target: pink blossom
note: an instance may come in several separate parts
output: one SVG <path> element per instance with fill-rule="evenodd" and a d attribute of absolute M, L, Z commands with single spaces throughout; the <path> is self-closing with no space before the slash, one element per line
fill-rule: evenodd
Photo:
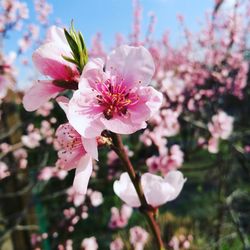
<path fill-rule="evenodd" d="M 228 139 L 231 134 L 233 130 L 233 124 L 234 118 L 228 115 L 223 111 L 219 111 L 217 114 L 212 117 L 212 122 L 208 124 L 208 128 L 210 132 L 214 138 Z"/>
<path fill-rule="evenodd" d="M 131 134 L 138 130 L 146 127 L 145 121 L 151 118 L 154 113 L 158 110 L 162 102 L 162 94 L 151 87 L 144 86 L 149 84 L 154 72 L 154 63 L 151 55 L 145 48 L 139 47 L 121 46 L 113 51 L 108 58 L 105 67 L 107 71 L 103 72 L 104 62 L 100 59 L 94 59 L 88 62 L 83 71 L 79 84 L 79 90 L 76 91 L 69 103 L 68 118 L 71 125 L 83 136 L 87 138 L 92 138 L 98 136 L 102 131 L 106 129 L 116 133 L 125 134 Z"/>
<path fill-rule="evenodd" d="M 35 0 L 35 10 L 37 13 L 37 18 L 40 22 L 42 24 L 47 24 L 48 22 L 48 18 L 49 14 L 51 14 L 53 10 L 52 4 L 51 6 L 46 0 Z"/>
<path fill-rule="evenodd" d="M 181 191 L 186 180 L 183 175 L 180 171 L 172 170 L 163 178 L 159 176 L 148 173 L 143 174 L 141 177 L 141 183 L 144 194 L 148 204 L 152 205 L 153 207 L 157 207 L 165 203 L 174 200 L 178 196 Z M 115 181 L 113 187 L 115 194 L 127 204 L 132 207 L 139 207 L 141 204 L 135 189 L 132 183 L 128 174 L 124 173 L 120 175 L 120 180 Z"/>
<path fill-rule="evenodd" d="M 157 146 L 159 153 L 165 155 L 167 150 L 166 148 L 167 140 L 164 135 L 163 132 L 164 134 L 165 128 L 164 130 L 161 126 L 157 126 L 153 131 L 151 131 L 147 129 L 144 132 L 140 137 L 140 140 L 147 146 L 151 146 L 153 143 L 156 147 Z"/>
<path fill-rule="evenodd" d="M 168 151 L 166 149 L 166 153 L 159 156 L 153 156 L 147 159 L 146 162 L 147 167 L 148 165 L 149 171 L 149 172 L 154 173 L 160 172 L 164 175 L 166 175 L 169 171 L 178 169 L 179 168 L 182 166 L 184 159 L 184 155 L 179 145 L 172 145 Z"/>
<path fill-rule="evenodd" d="M 65 179 L 65 178 L 67 175 L 67 171 L 66 171 L 62 169 L 60 169 L 57 167 L 56 167 L 47 166 L 43 168 L 40 172 L 38 176 L 39 181 L 40 180 L 47 181 L 51 179 L 53 177 L 57 178 L 61 180 Z"/>
<path fill-rule="evenodd" d="M 93 235 L 92 237 L 86 238 L 82 241 L 81 246 L 83 249 L 84 250 L 96 250 L 98 249 L 98 245 L 95 237 Z"/>
<path fill-rule="evenodd" d="M 8 171 L 8 167 L 4 162 L 0 161 L 0 180 L 1 180 L 9 176 L 10 174 L 9 169 Z"/>
<path fill-rule="evenodd" d="M 27 159 L 28 155 L 26 150 L 23 148 L 22 148 L 15 150 L 13 153 L 13 155 L 18 162 L 19 166 L 21 169 L 25 169 L 26 168 L 28 163 Z"/>
<path fill-rule="evenodd" d="M 46 181 L 50 180 L 53 176 L 54 170 L 52 167 L 44 167 L 40 172 L 38 178 L 40 180 Z"/>
<path fill-rule="evenodd" d="M 33 61 L 36 67 L 40 72 L 42 74 L 51 78 L 51 80 L 39 80 L 28 90 L 24 96 L 23 101 L 24 108 L 28 111 L 33 111 L 37 109 L 45 103 L 51 98 L 55 97 L 61 92 L 66 89 L 57 85 L 55 81 L 61 81 L 66 82 L 70 85 L 76 84 L 79 77 L 79 73 L 75 65 L 65 60 L 63 56 L 71 57 L 71 50 L 69 46 L 65 37 L 63 29 L 59 28 L 53 25 L 48 31 L 47 38 L 44 44 L 37 49 L 33 54 Z"/>
<path fill-rule="evenodd" d="M 73 202 L 74 206 L 78 207 L 78 206 L 82 205 L 85 200 L 85 195 L 84 195 L 77 193 L 73 187 L 70 187 L 67 191 L 67 201 L 69 202 Z"/>
<path fill-rule="evenodd" d="M 130 243 L 133 245 L 134 249 L 135 250 L 143 250 L 146 243 L 148 239 L 149 235 L 147 231 L 142 228 L 138 226 L 136 226 L 130 229 Z"/>
<path fill-rule="evenodd" d="M 186 236 L 182 234 L 177 236 L 176 235 L 172 237 L 169 243 L 169 245 L 171 248 L 171 249 L 175 250 L 186 249 L 190 249 L 192 241 L 193 241 L 193 236 L 191 235 Z"/>
<path fill-rule="evenodd" d="M 126 226 L 128 223 L 128 221 L 132 214 L 133 209 L 129 206 L 125 204 L 121 207 L 120 211 L 118 208 L 114 207 L 111 208 L 111 216 L 109 224 L 109 227 L 112 229 L 118 228 L 122 228 Z"/>
<path fill-rule="evenodd" d="M 208 141 L 208 143 L 207 148 L 209 152 L 214 154 L 218 153 L 219 149 L 219 139 L 214 137 L 211 137 Z"/>
<path fill-rule="evenodd" d="M 110 250 L 123 250 L 124 244 L 121 238 L 119 237 L 117 238 L 113 241 L 110 243 Z"/>
<path fill-rule="evenodd" d="M 185 82 L 181 79 L 177 78 L 174 74 L 174 72 L 170 71 L 168 72 L 167 72 L 165 77 L 162 82 L 162 90 L 167 93 L 168 96 L 171 101 L 176 101 L 178 98 L 182 93 L 185 87 Z"/>
<path fill-rule="evenodd" d="M 31 132 L 27 135 L 23 135 L 21 138 L 22 143 L 27 147 L 32 149 L 38 147 L 40 145 L 40 141 L 42 138 L 40 134 L 37 130 L 35 130 Z"/>
<path fill-rule="evenodd" d="M 246 153 L 250 153 L 250 145 L 246 145 L 244 148 L 244 152 Z"/>
<path fill-rule="evenodd" d="M 92 162 L 92 158 L 97 159 L 97 144 L 96 139 L 88 139 L 82 138 L 72 126 L 68 123 L 59 126 L 56 132 L 57 140 L 60 146 L 60 150 L 58 152 L 58 158 L 57 165 L 66 170 L 70 170 L 76 168 L 75 177 L 73 185 L 76 191 L 81 194 L 85 194 L 87 190 L 87 186 L 93 169 Z"/>
<path fill-rule="evenodd" d="M 178 123 L 179 112 L 171 110 L 172 109 L 168 109 L 166 110 L 162 110 L 161 114 L 163 118 L 163 125 L 162 123 L 164 130 L 164 135 L 167 137 L 174 136 L 179 133 L 180 128 L 179 121 Z"/>
<path fill-rule="evenodd" d="M 101 192 L 97 191 L 92 191 L 89 195 L 90 201 L 92 206 L 97 207 L 103 203 L 103 196 Z"/>

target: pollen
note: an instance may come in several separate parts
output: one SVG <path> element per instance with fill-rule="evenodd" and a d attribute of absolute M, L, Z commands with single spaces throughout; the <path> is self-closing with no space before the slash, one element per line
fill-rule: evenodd
<path fill-rule="evenodd" d="M 96 96 L 97 103 L 103 108 L 103 111 L 104 117 L 108 120 L 112 119 L 115 116 L 126 116 L 128 113 L 129 108 L 133 105 L 138 102 L 139 99 L 137 94 L 131 92 L 131 89 L 128 89 L 126 85 L 122 79 L 119 81 L 113 81 L 113 83 L 110 79 L 102 83 L 98 83 L 97 86 L 98 93 Z"/>

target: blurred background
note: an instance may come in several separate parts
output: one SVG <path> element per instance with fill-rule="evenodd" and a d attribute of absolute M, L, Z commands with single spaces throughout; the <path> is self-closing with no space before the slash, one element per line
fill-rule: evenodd
<path fill-rule="evenodd" d="M 149 121 L 147 129 L 123 138 L 132 162 L 139 173 L 150 172 L 163 176 L 171 170 L 176 169 L 182 171 L 187 180 L 181 194 L 176 200 L 161 206 L 158 217 L 164 242 L 168 249 L 179 250 L 189 249 L 200 250 L 250 250 L 250 118 L 250 75 L 249 71 L 250 49 L 250 2 L 246 0 L 143 0 L 139 1 L 121 0 L 91 1 L 1 0 L 0 5 L 0 250 L 46 249 L 123 250 L 156 249 L 147 224 L 140 212 L 125 205 L 113 193 L 113 184 L 124 170 L 116 154 L 106 147 L 99 147 L 100 159 L 95 164 L 87 195 L 79 197 L 72 188 L 74 170 L 68 172 L 58 166 L 57 159 L 58 144 L 55 133 L 59 125 L 67 121 L 64 113 L 53 99 L 34 112 L 25 111 L 22 104 L 23 95 L 37 79 L 45 79 L 32 64 L 32 54 L 46 39 L 46 32 L 51 25 L 69 28 L 72 19 L 76 29 L 82 31 L 90 58 L 100 57 L 105 60 L 112 50 L 122 44 L 136 46 L 143 45 L 149 50 L 157 68 L 151 84 L 164 94 L 164 104 L 153 119 Z M 65 95 L 72 97 L 72 91 L 66 91 Z"/>

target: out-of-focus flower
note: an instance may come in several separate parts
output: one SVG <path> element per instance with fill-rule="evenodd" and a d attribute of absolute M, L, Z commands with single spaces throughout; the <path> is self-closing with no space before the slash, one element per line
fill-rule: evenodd
<path fill-rule="evenodd" d="M 170 71 L 166 73 L 166 75 L 164 79 L 163 78 L 161 85 L 162 83 L 162 90 L 167 93 L 168 98 L 172 101 L 176 101 L 179 96 L 180 96 L 183 91 L 185 87 L 185 82 L 181 79 L 177 78 L 174 74 L 174 72 Z"/>
<path fill-rule="evenodd" d="M 143 250 L 145 245 L 147 241 L 149 236 L 148 232 L 139 226 L 136 226 L 130 229 L 130 242 L 133 246 L 135 250 Z"/>
<path fill-rule="evenodd" d="M 123 250 L 124 244 L 121 238 L 119 237 L 117 238 L 113 241 L 110 243 L 110 250 Z"/>
<path fill-rule="evenodd" d="M 182 234 L 177 236 L 176 235 L 172 237 L 172 238 L 169 243 L 169 245 L 171 248 L 171 249 L 175 250 L 186 249 L 190 249 L 192 241 L 193 241 L 193 236 L 191 235 L 186 236 Z"/>
<path fill-rule="evenodd" d="M 109 227 L 113 229 L 117 228 L 121 228 L 125 227 L 128 223 L 128 221 L 131 216 L 133 209 L 125 204 L 121 207 L 120 211 L 118 208 L 114 207 L 111 208 L 111 217 L 109 223 Z"/>
<path fill-rule="evenodd" d="M 22 148 L 15 150 L 13 153 L 13 155 L 18 162 L 19 166 L 21 169 L 25 169 L 26 168 L 28 163 L 27 159 L 28 155 L 26 150 L 23 148 Z"/>
<path fill-rule="evenodd" d="M 42 138 L 40 134 L 37 130 L 35 130 L 31 132 L 27 135 L 23 135 L 21 138 L 22 143 L 27 147 L 32 149 L 38 147 L 40 145 L 40 141 Z"/>
<path fill-rule="evenodd" d="M 0 180 L 1 180 L 9 176 L 10 174 L 8 167 L 4 162 L 0 161 Z"/>
<path fill-rule="evenodd" d="M 80 194 L 75 191 L 74 187 L 70 187 L 67 191 L 67 201 L 69 202 L 73 202 L 74 206 L 78 207 L 78 206 L 82 205 L 85 200 L 85 195 Z"/>
<path fill-rule="evenodd" d="M 91 191 L 91 194 L 90 192 L 89 196 L 91 203 L 92 206 L 96 207 L 102 204 L 103 202 L 103 196 L 101 192 L 97 191 Z"/>
<path fill-rule="evenodd" d="M 96 250 L 98 249 L 98 245 L 95 237 L 93 235 L 92 237 L 86 238 L 82 241 L 81 246 L 83 250 Z"/>
<path fill-rule="evenodd" d="M 151 87 L 147 87 L 154 73 L 154 64 L 151 54 L 143 47 L 139 47 L 121 46 L 112 52 L 108 58 L 105 67 L 105 72 L 103 71 L 104 63 L 101 59 L 94 59 L 88 62 L 84 68 L 79 84 L 79 89 L 74 94 L 69 103 L 68 118 L 71 125 L 83 136 L 87 138 L 92 138 L 100 135 L 102 131 L 106 129 L 116 133 L 125 134 L 131 134 L 138 130 L 146 127 L 145 121 L 149 120 L 156 111 L 160 108 L 162 101 L 162 94 Z"/>
<path fill-rule="evenodd" d="M 47 24 L 48 22 L 48 18 L 49 14 L 51 14 L 53 10 L 52 4 L 51 6 L 46 0 L 35 0 L 35 10 L 37 13 L 37 18 L 40 22 L 42 24 Z"/>
<path fill-rule="evenodd" d="M 51 80 L 38 80 L 26 93 L 23 99 L 24 108 L 28 111 L 33 111 L 37 109 L 45 103 L 51 98 L 55 97 L 61 92 L 66 89 L 60 85 L 60 82 L 67 82 L 69 86 L 76 84 L 79 78 L 79 73 L 75 64 L 68 62 L 62 56 L 71 57 L 71 50 L 67 42 L 63 29 L 59 28 L 55 26 L 53 26 L 48 30 L 47 39 L 44 44 L 37 49 L 33 54 L 33 61 L 36 67 L 40 72 L 42 74 L 51 78 Z"/>
<path fill-rule="evenodd" d="M 234 118 L 228 115 L 223 111 L 219 111 L 218 114 L 214 115 L 212 118 L 212 122 L 208 124 L 208 128 L 211 134 L 214 138 L 228 139 L 231 134 L 233 130 L 233 124 Z"/>
<path fill-rule="evenodd" d="M 57 167 L 45 166 L 47 167 L 45 167 L 39 172 L 38 179 L 40 180 L 47 181 L 51 179 L 53 177 L 57 178 L 61 180 L 65 179 L 65 178 L 67 175 L 67 171 L 64 170 Z"/>
<path fill-rule="evenodd" d="M 181 191 L 186 180 L 183 175 L 180 171 L 171 171 L 163 178 L 159 176 L 148 173 L 143 174 L 141 177 L 141 184 L 147 203 L 154 207 L 157 207 L 167 202 L 174 200 L 178 196 Z M 141 204 L 135 189 L 127 172 L 120 175 L 120 180 L 115 181 L 113 186 L 115 194 L 119 197 L 127 204 L 132 207 L 139 207 Z"/>
<path fill-rule="evenodd" d="M 168 151 L 164 154 L 159 156 L 153 156 L 147 159 L 146 162 L 147 165 L 149 169 L 149 172 L 154 173 L 160 172 L 164 175 L 166 175 L 169 171 L 178 169 L 179 168 L 182 166 L 184 159 L 184 155 L 179 145 L 172 145 Z"/>
<path fill-rule="evenodd" d="M 214 154 L 218 153 L 219 149 L 219 139 L 214 137 L 211 137 L 208 141 L 208 143 L 207 148 L 209 152 Z"/>

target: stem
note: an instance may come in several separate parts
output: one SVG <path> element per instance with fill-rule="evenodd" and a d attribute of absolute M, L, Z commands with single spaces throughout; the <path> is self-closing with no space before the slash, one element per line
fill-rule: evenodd
<path fill-rule="evenodd" d="M 119 157 L 123 163 L 128 173 L 137 193 L 141 204 L 140 210 L 145 216 L 151 229 L 156 241 L 158 250 L 165 250 L 163 241 L 161 237 L 161 234 L 160 229 L 155 219 L 155 214 L 157 210 L 148 204 L 145 197 L 140 183 L 140 179 L 138 175 L 137 175 L 131 162 L 126 152 L 120 135 L 112 133 L 111 136 L 113 144 L 112 143 L 111 147 L 116 153 Z"/>

